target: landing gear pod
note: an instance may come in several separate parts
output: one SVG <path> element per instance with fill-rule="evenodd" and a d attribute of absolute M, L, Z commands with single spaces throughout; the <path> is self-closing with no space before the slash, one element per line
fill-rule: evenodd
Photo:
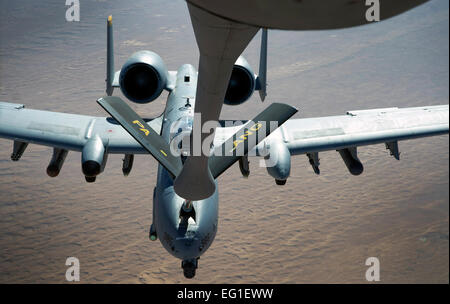
<path fill-rule="evenodd" d="M 106 150 L 101 139 L 97 136 L 88 140 L 82 151 L 82 171 L 86 178 L 86 182 L 94 182 L 96 176 L 102 172 L 105 166 L 107 158 Z"/>
<path fill-rule="evenodd" d="M 277 185 L 285 185 L 286 181 L 290 174 L 291 162 L 291 156 L 289 151 L 287 147 L 283 142 L 279 141 L 271 141 L 269 148 L 269 155 L 265 157 L 265 161 L 266 167 L 268 174 L 274 178 Z"/>

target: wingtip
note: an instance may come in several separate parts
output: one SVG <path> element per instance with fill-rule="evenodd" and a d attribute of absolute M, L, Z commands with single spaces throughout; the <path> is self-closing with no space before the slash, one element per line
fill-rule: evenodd
<path fill-rule="evenodd" d="M 276 102 L 274 102 L 270 105 L 272 106 L 280 108 L 285 109 L 285 111 L 288 111 L 292 113 L 292 115 L 298 112 L 299 110 L 295 107 L 289 104 Z"/>
<path fill-rule="evenodd" d="M 112 25 L 112 15 L 109 15 L 107 19 L 108 25 Z"/>

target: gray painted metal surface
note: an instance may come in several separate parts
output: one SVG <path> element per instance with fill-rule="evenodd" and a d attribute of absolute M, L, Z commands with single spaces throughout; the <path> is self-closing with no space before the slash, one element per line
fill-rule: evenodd
<path fill-rule="evenodd" d="M 317 30 L 345 28 L 367 24 L 372 20 L 367 20 L 366 15 L 367 10 L 372 6 L 375 1 L 357 0 L 350 1 L 346 0 L 304 0 L 300 1 L 284 0 L 272 1 L 274 0 L 248 0 L 244 1 L 234 0 L 225 1 L 217 0 L 186 0 L 190 5 L 226 19 L 232 20 L 241 23 L 260 27 L 290 30 Z M 380 16 L 380 20 L 384 20 L 404 12 L 428 1 L 429 0 L 379 0 Z"/>
<path fill-rule="evenodd" d="M 200 54 L 198 83 L 196 93 L 195 113 L 201 113 L 201 121 L 217 121 L 219 117 L 234 64 L 245 48 L 260 28 L 238 23 L 218 17 L 187 3 Z M 196 179 L 198 175 L 205 177 L 202 188 L 197 188 L 195 193 L 191 195 L 197 199 L 208 197 L 214 190 L 214 181 L 208 165 L 208 157 L 203 153 L 199 156 L 189 156 L 186 161 L 181 172 L 175 180 L 175 189 L 179 194 L 189 187 L 188 182 Z M 209 133 L 201 133 L 201 144 L 215 131 L 213 127 Z"/>

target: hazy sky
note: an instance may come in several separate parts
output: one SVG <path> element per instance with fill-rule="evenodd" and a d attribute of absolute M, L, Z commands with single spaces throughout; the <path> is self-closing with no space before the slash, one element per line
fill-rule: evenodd
<path fill-rule="evenodd" d="M 360 148 L 360 157 L 366 168 L 361 177 L 350 176 L 336 152 L 321 153 L 321 176 L 314 176 L 305 156 L 299 156 L 292 159 L 292 175 L 285 186 L 277 187 L 270 176 L 252 160 L 250 179 L 242 179 L 236 165 L 219 179 L 220 217 L 216 240 L 200 261 L 200 267 L 194 282 L 302 283 L 339 282 L 364 283 L 365 258 L 377 255 L 381 260 L 382 282 L 449 282 L 448 135 L 400 143 L 402 161 L 394 161 L 382 145 Z M 135 167 L 128 178 L 121 177 L 121 155 L 110 156 L 104 173 L 92 184 L 86 184 L 81 173 L 80 153 L 70 153 L 59 177 L 55 179 L 46 176 L 45 171 L 52 149 L 31 145 L 17 164 L 8 160 L 13 143 L 0 139 L 0 282 L 65 282 L 66 256 L 76 256 L 81 260 L 82 282 L 185 282 L 178 260 L 169 255 L 158 242 L 150 242 L 147 237 L 152 214 L 151 193 L 156 180 L 156 162 L 149 156 L 136 156 Z M 256 93 L 246 104 L 237 107 L 223 106 L 222 118 L 249 118 L 274 101 L 289 103 L 300 109 L 295 118 L 343 114 L 348 110 L 397 106 L 402 107 L 449 104 L 449 1 L 433 0 L 401 16 L 373 25 L 343 30 L 299 32 L 269 30 L 268 71 L 268 98 L 261 104 Z M 81 1 L 81 22 L 66 23 L 64 0 L 36 1 L 0 1 L 0 100 L 25 104 L 29 108 L 103 116 L 104 112 L 94 101 L 105 93 L 106 16 L 113 14 L 116 69 L 135 51 L 147 48 L 161 55 L 169 69 L 175 70 L 183 63 L 198 64 L 198 52 L 185 1 Z M 167 93 L 163 93 L 160 98 L 148 105 L 132 105 L 141 115 L 150 116 L 163 112 Z M 259 33 L 243 54 L 257 73 L 260 37 Z"/>

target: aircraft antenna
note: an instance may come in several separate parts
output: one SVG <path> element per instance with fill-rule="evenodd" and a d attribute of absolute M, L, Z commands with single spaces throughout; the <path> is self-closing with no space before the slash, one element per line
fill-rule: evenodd
<path fill-rule="evenodd" d="M 114 73 L 114 62 L 113 41 L 113 33 L 112 20 L 112 16 L 110 15 L 107 19 L 107 45 L 106 78 L 106 94 L 109 96 L 113 95 L 112 94 L 114 89 L 112 83 L 113 85 Z"/>

